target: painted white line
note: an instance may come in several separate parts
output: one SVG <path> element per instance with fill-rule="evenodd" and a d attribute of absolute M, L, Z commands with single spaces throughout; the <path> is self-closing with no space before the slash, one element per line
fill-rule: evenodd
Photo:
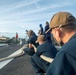
<path fill-rule="evenodd" d="M 11 61 L 13 60 L 13 58 L 2 62 L 0 62 L 0 69 L 1 69 Z"/>
<path fill-rule="evenodd" d="M 0 62 L 0 69 L 1 69 L 11 61 L 15 58 L 13 58 Z M 8 57 L 16 55 L 21 53 L 23 51 L 21 51 L 23 47 L 22 48 L 18 50 L 12 54 L 8 56 Z"/>

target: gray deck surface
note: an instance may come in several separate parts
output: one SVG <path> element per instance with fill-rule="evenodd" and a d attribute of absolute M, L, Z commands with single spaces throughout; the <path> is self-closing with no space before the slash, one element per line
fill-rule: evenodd
<path fill-rule="evenodd" d="M 22 47 L 24 45 L 12 45 L 14 46 L 7 45 L 9 46 L 0 47 L 0 58 L 2 58 L 10 55 Z"/>
<path fill-rule="evenodd" d="M 25 54 L 26 55 L 24 55 L 20 57 L 18 57 L 13 60 L 0 70 L 0 75 L 36 75 L 30 63 L 30 56 L 29 56 Z"/>
<path fill-rule="evenodd" d="M 28 54 L 23 54 L 25 55 L 20 56 L 16 58 L 15 58 L 5 66 L 1 69 L 0 70 L 0 75 L 36 75 L 33 69 L 33 68 L 30 63 L 30 56 L 26 55 Z M 0 58 L 2 58 L 10 55 L 22 47 L 24 45 L 14 45 L 12 46 L 8 45 L 10 46 L 0 47 Z"/>
<path fill-rule="evenodd" d="M 23 55 L 19 57 L 15 58 L 5 66 L 1 69 L 0 70 L 0 75 L 36 75 L 31 64 L 30 63 L 30 56 L 29 56 L 26 54 Z M 18 50 L 18 49 L 22 47 L 23 46 L 9 46 L 7 47 L 0 47 L 0 58 L 3 57 L 7 56 Z"/>

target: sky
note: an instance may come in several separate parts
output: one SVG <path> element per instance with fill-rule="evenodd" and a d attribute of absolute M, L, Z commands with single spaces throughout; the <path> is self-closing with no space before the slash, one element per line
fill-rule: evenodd
<path fill-rule="evenodd" d="M 63 11 L 69 12 L 75 16 L 76 18 L 76 0 L 0 0 L 0 36 L 3 36 L 14 37 L 16 33 L 17 32 L 20 38 L 24 38 L 26 36 L 25 31 L 26 30 L 30 30 L 30 29 L 34 30 L 35 34 L 36 32 L 36 35 L 39 29 L 39 24 L 40 24 L 44 25 L 42 26 L 45 27 L 45 23 L 46 21 L 50 22 L 51 19 L 54 14 L 58 12 Z"/>

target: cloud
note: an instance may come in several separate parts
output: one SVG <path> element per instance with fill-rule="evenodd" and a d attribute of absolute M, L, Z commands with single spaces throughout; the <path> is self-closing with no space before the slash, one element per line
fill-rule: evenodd
<path fill-rule="evenodd" d="M 67 7 L 65 6 L 69 6 L 73 3 L 66 3 L 68 2 L 61 4 L 58 3 L 57 5 L 56 3 L 51 5 L 47 7 L 44 7 L 40 8 L 40 7 L 35 1 L 35 6 L 36 4 L 38 9 L 33 9 L 29 8 L 31 9 L 27 11 L 25 9 L 23 12 L 19 12 L 11 14 L 10 16 L 10 13 L 8 17 L 18 16 L 17 15 L 19 16 L 22 15 L 32 14 L 33 13 L 39 13 L 37 12 L 41 13 L 42 11 L 46 11 L 50 9 L 50 10 L 58 8 Z M 20 7 L 18 6 L 14 8 Z M 12 7 L 11 9 L 13 9 Z M 31 1 L 31 3 L 32 3 L 32 2 Z M 28 4 L 27 3 L 27 5 L 28 5 Z M 21 6 L 21 5 L 20 4 L 20 6 Z M 7 18 L 7 17 L 6 16 L 6 18 Z"/>
<path fill-rule="evenodd" d="M 4 11 L 0 13 L 7 12 L 8 12 L 12 10 L 17 9 L 21 7 L 28 6 L 32 4 L 36 3 L 41 0 L 34 0 L 28 1 L 30 0 L 26 0 L 24 1 L 20 1 L 17 3 L 14 2 L 14 4 L 6 5 L 8 6 L 4 7 L 6 8 Z M 9 8 L 7 8 L 5 7 L 7 7 Z"/>
<path fill-rule="evenodd" d="M 50 21 L 51 18 L 53 14 L 54 14 L 59 11 L 69 11 L 73 12 L 73 13 L 75 12 L 73 7 L 74 7 L 73 5 L 75 1 L 67 2 L 70 0 L 67 0 L 63 2 L 60 0 L 54 3 L 50 2 L 52 1 L 47 1 L 51 3 L 47 3 L 46 4 L 47 0 L 45 1 L 46 5 L 41 3 L 43 1 L 39 0 L 22 0 L 24 1 L 15 2 L 17 3 L 13 2 L 10 6 L 10 4 L 6 6 L 2 12 L 0 10 L 0 31 L 5 32 L 5 31 L 12 32 L 16 32 L 16 31 L 20 32 L 24 32 L 24 30 L 29 29 L 27 30 L 31 29 L 35 30 L 37 33 L 38 27 L 38 26 L 41 22 L 42 23 L 44 27 L 45 25 L 45 21 L 47 21 L 45 20 Z M 73 8 L 72 11 L 71 11 L 70 7 Z"/>
<path fill-rule="evenodd" d="M 39 10 L 40 6 L 36 1 L 35 5 Z"/>

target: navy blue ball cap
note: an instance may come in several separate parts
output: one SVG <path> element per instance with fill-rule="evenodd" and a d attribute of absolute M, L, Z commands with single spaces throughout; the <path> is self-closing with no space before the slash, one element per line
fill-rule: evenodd
<path fill-rule="evenodd" d="M 41 24 L 38 26 L 42 26 L 42 24 Z"/>

